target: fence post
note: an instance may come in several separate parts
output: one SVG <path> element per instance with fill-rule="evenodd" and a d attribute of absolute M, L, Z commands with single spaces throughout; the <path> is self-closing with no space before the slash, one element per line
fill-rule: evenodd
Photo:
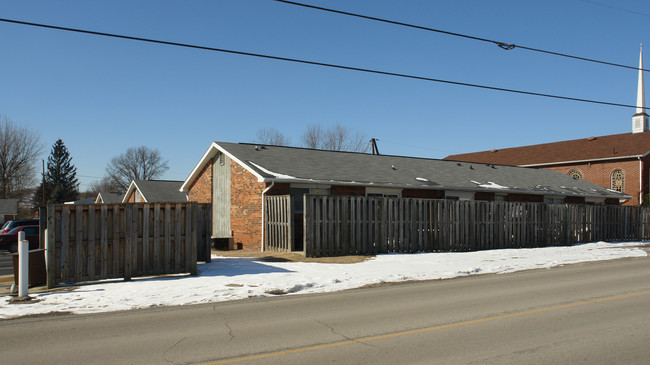
<path fill-rule="evenodd" d="M 48 205 L 46 209 L 47 211 L 47 228 L 45 231 L 45 245 L 47 281 L 47 288 L 52 290 L 56 285 L 56 254 L 55 235 L 56 231 L 55 224 L 55 205 Z"/>
<path fill-rule="evenodd" d="M 28 296 L 29 262 L 29 242 L 25 238 L 25 232 L 21 230 L 18 234 L 18 275 L 19 273 L 18 282 L 18 294 L 19 298 L 25 298 Z"/>
<path fill-rule="evenodd" d="M 133 228 L 132 222 L 133 216 L 133 212 L 134 204 L 127 204 L 125 207 L 125 223 L 126 229 L 125 236 L 124 259 L 124 281 L 131 281 L 132 269 L 131 261 L 132 256 L 133 236 Z"/>
<path fill-rule="evenodd" d="M 312 204 L 307 203 L 311 201 L 306 193 L 303 196 L 303 251 L 305 256 L 309 257 L 313 256 L 312 247 L 312 243 L 313 229 Z"/>
<path fill-rule="evenodd" d="M 198 232 L 198 211 L 199 207 L 197 203 L 193 202 L 189 208 L 191 209 L 191 226 L 190 233 L 191 231 L 190 248 L 191 252 L 190 255 L 189 266 L 189 271 L 191 275 L 197 275 L 197 260 L 198 244 L 200 240 L 197 238 Z M 188 230 L 189 226 L 185 228 Z M 209 255 L 209 253 L 206 254 Z"/>

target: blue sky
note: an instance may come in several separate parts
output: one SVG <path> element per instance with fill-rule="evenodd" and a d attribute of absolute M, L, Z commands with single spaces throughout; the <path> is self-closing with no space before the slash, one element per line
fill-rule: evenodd
<path fill-rule="evenodd" d="M 102 177 L 109 159 L 141 144 L 159 150 L 171 166 L 164 179 L 184 180 L 212 141 L 254 142 L 257 130 L 274 127 L 298 144 L 307 125 L 320 124 L 325 127 L 340 123 L 378 140 L 380 153 L 438 158 L 453 154 L 603 135 L 631 132 L 632 109 L 549 99 L 213 52 L 57 31 L 0 22 L 0 114 L 38 131 L 45 146 L 44 159 L 57 138 L 62 138 L 71 153 L 83 188 Z M 562 58 L 518 49 L 506 51 L 491 44 L 333 14 L 265 0 L 162 1 L 23 1 L 0 1 L 0 18 L 12 19 L 358 67 L 484 85 L 628 104 L 636 103 L 637 71 Z M 388 0 L 302 0 L 306 3 L 537 48 L 637 66 L 640 42 L 650 45 L 650 1 L 578 0 L 550 1 Z M 646 69 L 650 64 L 650 53 L 646 51 Z"/>

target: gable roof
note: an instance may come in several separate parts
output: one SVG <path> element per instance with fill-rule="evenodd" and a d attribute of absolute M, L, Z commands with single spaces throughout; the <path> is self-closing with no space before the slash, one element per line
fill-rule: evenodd
<path fill-rule="evenodd" d="M 602 136 L 519 147 L 452 155 L 445 157 L 444 160 L 474 162 L 520 166 L 528 166 L 583 162 L 643 157 L 650 152 L 650 130 L 642 133 L 628 133 Z"/>
<path fill-rule="evenodd" d="M 3 215 L 17 215 L 18 213 L 18 199 L 0 199 L 0 214 Z"/>
<path fill-rule="evenodd" d="M 492 192 L 616 198 L 631 198 L 625 195 L 582 180 L 575 180 L 568 176 L 551 170 L 469 163 L 462 163 L 432 159 L 347 152 L 339 152 L 289 147 L 253 145 L 255 144 L 213 142 L 202 158 L 180 188 L 186 192 L 209 161 L 220 152 L 226 155 L 257 177 L 259 182 L 274 182 L 352 185 L 403 188 Z"/>
<path fill-rule="evenodd" d="M 99 192 L 95 200 L 96 205 L 97 204 L 117 204 L 122 202 L 124 196 L 122 194 L 113 192 Z"/>
<path fill-rule="evenodd" d="M 145 202 L 151 203 L 158 202 L 186 202 L 187 200 L 186 194 L 180 191 L 183 181 L 157 180 L 133 180 L 122 200 L 122 203 L 126 203 L 129 196 L 136 190 L 138 190 L 142 196 Z"/>

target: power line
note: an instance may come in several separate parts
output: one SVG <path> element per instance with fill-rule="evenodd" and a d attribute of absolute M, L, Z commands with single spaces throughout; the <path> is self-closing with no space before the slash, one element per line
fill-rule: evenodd
<path fill-rule="evenodd" d="M 195 49 L 241 55 L 296 63 L 340 69 L 404 78 L 462 86 L 505 92 L 527 95 L 581 102 L 613 106 L 629 108 L 635 108 L 638 106 L 632 105 L 587 99 L 534 92 L 461 82 L 393 72 L 341 65 L 276 56 L 203 46 L 167 41 L 115 34 L 79 29 L 57 26 L 0 18 L 0 21 L 10 23 L 65 31 L 130 40 Z"/>
<path fill-rule="evenodd" d="M 585 0 L 580 0 L 582 1 L 590 4 L 608 8 L 625 12 L 632 14 L 641 16 L 650 17 L 650 14 L 643 13 L 623 8 L 597 2 L 593 1 Z"/>
<path fill-rule="evenodd" d="M 640 70 L 636 67 L 620 64 L 594 59 L 577 56 L 551 51 L 544 50 L 505 42 L 497 41 L 475 36 L 452 32 L 444 30 L 427 27 L 386 19 L 380 18 L 354 13 L 328 8 L 321 7 L 287 0 L 273 0 L 278 2 L 293 5 L 344 15 L 375 21 L 427 31 L 429 31 L 479 41 L 492 43 L 505 50 L 511 50 L 515 48 L 557 56 L 607 65 L 636 70 Z M 640 69 L 648 73 L 650 69 Z"/>

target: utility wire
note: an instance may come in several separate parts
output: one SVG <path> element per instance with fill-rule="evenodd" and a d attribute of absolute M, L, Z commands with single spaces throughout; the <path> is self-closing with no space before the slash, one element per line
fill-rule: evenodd
<path fill-rule="evenodd" d="M 635 108 L 638 106 L 632 105 L 564 96 L 519 90 L 496 87 L 492 86 L 453 81 L 420 76 L 348 66 L 276 56 L 247 52 L 174 42 L 122 35 L 79 29 L 57 26 L 0 18 L 0 22 L 10 23 L 65 31 L 137 41 L 196 49 L 241 55 L 304 64 L 362 72 L 390 76 L 455 85 L 470 87 L 535 96 L 558 99 L 596 104 L 630 108 Z"/>
<path fill-rule="evenodd" d="M 354 13 L 333 9 L 327 8 L 286 0 L 273 0 L 278 2 L 293 5 L 344 15 L 370 20 L 396 25 L 439 33 L 484 42 L 492 43 L 505 50 L 511 50 L 516 48 L 563 57 L 618 67 L 636 70 L 640 68 L 631 66 L 604 61 L 545 50 L 504 42 L 463 34 L 406 23 Z M 640 69 L 645 72 L 650 72 L 650 69 Z"/>

